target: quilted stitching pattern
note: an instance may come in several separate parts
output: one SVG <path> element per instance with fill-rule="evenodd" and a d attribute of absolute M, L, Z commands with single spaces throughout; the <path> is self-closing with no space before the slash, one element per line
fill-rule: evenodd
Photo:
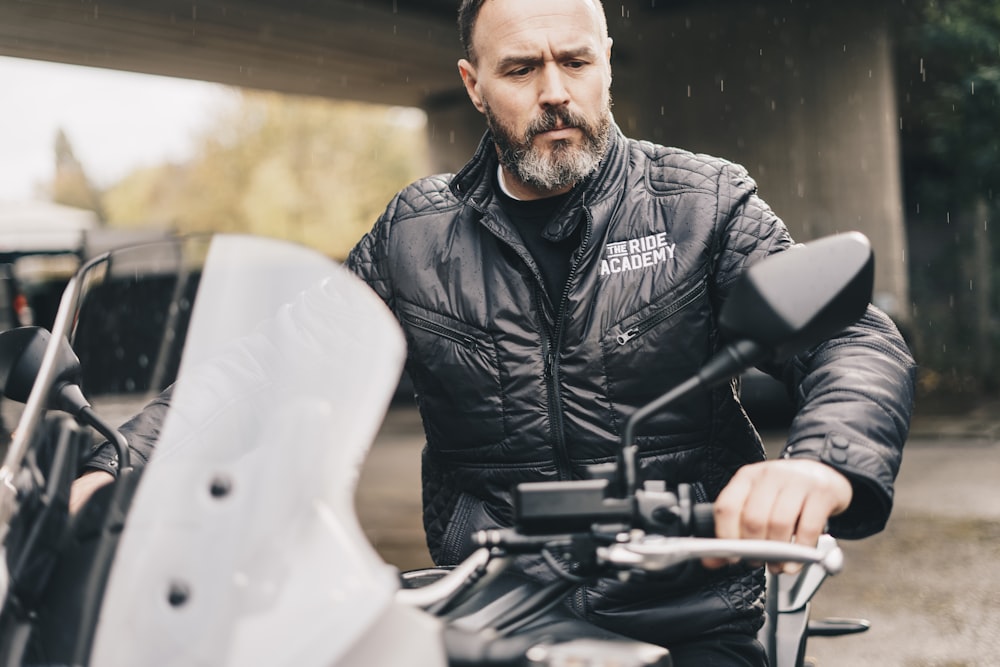
<path fill-rule="evenodd" d="M 792 246 L 793 242 L 784 225 L 767 204 L 756 195 L 756 185 L 741 168 L 728 167 L 724 172 L 719 189 L 719 215 L 721 220 L 726 221 L 716 279 L 717 283 L 723 291 L 743 272 L 751 265 L 769 255 Z"/>
<path fill-rule="evenodd" d="M 667 193 L 695 189 L 714 193 L 717 186 L 720 170 L 730 163 L 723 160 L 702 154 L 692 153 L 673 148 L 666 148 L 654 153 L 651 144 L 642 141 L 640 145 L 644 151 L 649 150 L 648 156 L 652 159 L 649 180 L 650 187 L 657 193 Z"/>
<path fill-rule="evenodd" d="M 405 189 L 396 197 L 393 218 L 398 221 L 418 215 L 423 215 L 443 210 L 457 204 L 457 202 L 450 192 L 449 187 L 450 175 L 436 175 L 419 180 Z"/>
<path fill-rule="evenodd" d="M 671 204 L 662 208 L 691 221 L 690 248 L 709 249 L 711 266 L 697 265 L 708 281 L 713 299 L 723 300 L 730 285 L 750 264 L 793 244 L 782 222 L 757 195 L 757 186 L 742 167 L 723 160 L 619 137 L 615 161 L 609 158 L 600 182 L 590 184 L 597 194 L 589 202 L 596 237 L 615 215 L 616 224 L 630 225 L 629 196 L 642 200 L 644 186 L 648 195 Z M 455 217 L 463 224 L 475 224 L 480 214 L 463 208 L 472 199 L 485 205 L 490 197 L 483 179 L 487 162 L 473 160 L 454 181 L 448 176 L 435 176 L 414 183 L 396 196 L 376 225 L 349 256 L 347 266 L 361 275 L 393 308 L 393 290 L 410 299 L 428 289 L 451 295 L 451 285 L 425 268 L 406 265 L 408 253 L 434 262 L 434 248 L 446 246 L 458 258 L 479 238 L 465 226 L 458 231 L 450 223 Z M 459 481 L 448 478 L 455 473 L 425 458 L 423 483 L 424 521 L 430 552 L 437 562 L 442 556 L 440 544 L 446 534 L 460 486 L 471 486 L 464 475 Z M 754 440 L 746 423 L 720 419 L 719 429 L 712 429 L 718 444 L 699 449 L 692 456 L 703 457 L 702 479 L 713 496 L 733 468 L 747 460 L 739 448 Z M 743 577 L 734 582 L 726 577 L 712 588 L 700 589 L 717 604 L 711 615 L 717 624 L 720 607 L 729 609 L 731 622 L 745 624 L 759 618 L 763 582 Z M 499 489 L 540 474 L 535 456 L 522 466 L 507 462 L 493 466 L 471 465 L 475 473 L 469 477 Z M 637 587 L 616 585 L 609 598 L 620 610 L 646 594 Z M 481 488 L 464 488 L 466 493 L 492 504 L 484 511 L 499 514 L 503 503 L 497 495 L 487 501 Z M 393 269 L 405 270 L 418 284 L 395 284 L 392 279 Z M 626 182 L 639 189 L 623 199 L 620 192 Z M 657 469 L 664 470 L 679 459 L 671 453 Z M 389 258 L 390 237 L 403 254 Z M 504 443 L 510 453 L 519 446 L 514 438 Z M 523 359 L 501 359 L 501 364 L 525 363 Z M 532 396 L 513 396 L 513 401 L 530 401 Z M 431 443 L 446 450 L 449 443 Z M 690 609 L 693 617 L 706 610 Z M 617 229 L 626 239 L 629 229 Z M 503 300 L 502 292 L 488 297 Z M 819 373 L 811 364 L 808 373 Z M 478 517 L 501 522 L 500 518 Z"/>

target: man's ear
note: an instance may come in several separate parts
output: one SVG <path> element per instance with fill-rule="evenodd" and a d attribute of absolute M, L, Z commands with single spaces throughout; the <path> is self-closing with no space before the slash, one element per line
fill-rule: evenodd
<path fill-rule="evenodd" d="M 609 78 L 613 78 L 613 74 L 611 66 L 611 55 L 612 51 L 613 39 L 608 36 L 606 46 L 606 54 L 609 74 Z"/>
<path fill-rule="evenodd" d="M 478 92 L 478 80 L 475 66 L 466 59 L 459 59 L 458 66 L 462 80 L 470 99 L 477 110 L 483 114 L 484 108 L 482 100 Z"/>

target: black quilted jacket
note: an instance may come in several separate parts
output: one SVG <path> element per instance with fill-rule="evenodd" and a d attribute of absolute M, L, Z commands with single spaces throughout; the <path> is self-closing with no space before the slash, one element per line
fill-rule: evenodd
<path fill-rule="evenodd" d="M 489 135 L 460 174 L 422 179 L 397 194 L 373 229 L 352 252 L 346 263 L 375 289 L 400 319 L 409 345 L 408 364 L 426 434 L 423 468 L 424 521 L 430 553 L 438 564 L 453 564 L 471 552 L 470 533 L 511 522 L 510 488 L 518 482 L 582 478 L 590 466 L 613 460 L 623 423 L 634 410 L 697 371 L 719 344 L 715 315 L 734 280 L 751 263 L 793 244 L 783 224 L 756 194 L 756 186 L 741 167 L 721 160 L 618 136 L 597 173 L 580 186 L 544 232 L 554 240 L 565 236 L 582 214 L 583 234 L 564 293 L 547 295 L 536 265 L 494 198 L 490 179 L 498 164 Z M 855 538 L 881 530 L 890 512 L 893 483 L 907 431 L 912 399 L 911 357 L 893 324 L 872 307 L 860 322 L 829 342 L 771 372 L 786 381 L 800 405 L 785 454 L 823 460 L 845 473 L 857 489 L 853 506 L 830 527 L 837 534 Z M 601 581 L 577 595 L 576 609 L 602 625 L 648 641 L 666 644 L 720 628 L 754 632 L 761 619 L 762 573 L 742 570 L 707 572 L 699 569 L 681 581 L 625 583 Z M 688 398 L 638 428 L 642 478 L 691 483 L 704 499 L 714 498 L 738 466 L 764 458 L 761 441 L 740 407 L 734 385 Z M 527 562 L 523 569 L 543 579 L 553 575 L 542 562 Z"/>

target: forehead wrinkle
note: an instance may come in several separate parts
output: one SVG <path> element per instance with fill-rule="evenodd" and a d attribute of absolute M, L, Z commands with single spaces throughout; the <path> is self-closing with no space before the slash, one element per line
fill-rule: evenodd
<path fill-rule="evenodd" d="M 496 71 L 502 71 L 512 67 L 524 65 L 542 65 L 548 58 L 544 54 L 526 52 L 522 54 L 509 54 L 501 57 L 496 66 Z M 556 61 L 564 61 L 579 58 L 587 58 L 592 59 L 596 57 L 594 49 L 586 45 L 577 47 L 561 49 L 552 49 L 552 59 Z"/>

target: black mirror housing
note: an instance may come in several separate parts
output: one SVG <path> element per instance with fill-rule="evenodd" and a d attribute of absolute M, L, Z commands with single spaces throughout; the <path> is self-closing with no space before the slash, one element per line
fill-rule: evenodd
<path fill-rule="evenodd" d="M 835 334 L 862 316 L 871 300 L 874 277 L 874 255 L 868 239 L 859 232 L 849 232 L 820 239 L 769 257 L 751 267 L 733 287 L 720 314 L 719 324 L 724 338 L 730 341 L 749 340 L 768 350 L 771 358 L 783 360 Z"/>
<path fill-rule="evenodd" d="M 52 337 L 45 328 L 31 326 L 16 328 L 0 333 L 0 391 L 4 396 L 21 403 L 27 402 L 41 367 L 43 357 Z M 60 342 L 56 366 L 56 382 L 54 386 L 56 393 L 49 399 L 64 403 L 58 399 L 65 386 L 76 386 L 80 379 L 80 362 L 67 342 L 63 338 Z"/>

